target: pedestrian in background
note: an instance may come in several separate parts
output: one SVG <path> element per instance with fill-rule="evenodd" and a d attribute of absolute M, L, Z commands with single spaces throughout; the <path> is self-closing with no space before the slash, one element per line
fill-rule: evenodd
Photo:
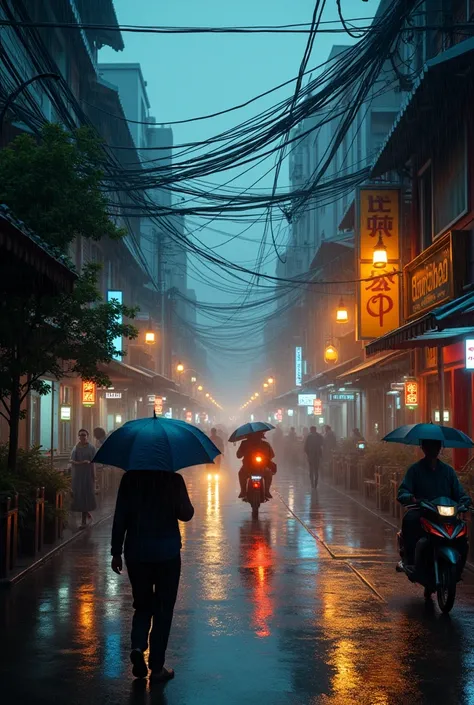
<path fill-rule="evenodd" d="M 106 438 L 106 433 L 104 429 L 100 427 L 98 427 L 94 429 L 93 434 L 95 441 L 96 447 L 99 448 L 102 446 Z"/>
<path fill-rule="evenodd" d="M 311 426 L 310 431 L 304 443 L 304 449 L 308 462 L 311 484 L 312 488 L 316 488 L 318 484 L 320 463 L 322 458 L 324 441 L 322 436 L 317 432 L 317 428 L 315 426 Z"/>
<path fill-rule="evenodd" d="M 89 441 L 89 432 L 85 429 L 81 429 L 78 434 L 79 441 L 73 449 L 71 455 L 70 460 L 72 467 L 72 492 L 73 496 L 72 501 L 71 511 L 77 512 L 81 512 L 81 529 L 87 525 L 87 519 L 92 520 L 91 512 L 96 509 L 95 488 L 95 467 L 93 460 L 97 449 Z"/>
<path fill-rule="evenodd" d="M 165 657 L 179 584 L 181 567 L 181 539 L 178 520 L 189 522 L 195 514 L 183 478 L 180 474 L 163 471 L 130 470 L 123 476 L 118 493 L 112 531 L 112 570 L 118 574 L 123 570 L 122 551 L 125 557 L 129 579 L 132 587 L 134 612 L 132 623 L 130 659 L 133 665 L 132 674 L 137 678 L 147 678 L 149 668 L 153 681 L 164 682 L 174 677 L 174 671 L 165 667 Z M 145 661 L 145 653 L 149 647 L 148 667 Z"/>
<path fill-rule="evenodd" d="M 218 433 L 216 428 L 212 428 L 210 434 L 210 439 L 218 449 L 222 455 L 217 456 L 214 460 L 215 465 L 220 468 L 221 464 L 222 456 L 224 453 L 224 442 L 222 438 Z"/>

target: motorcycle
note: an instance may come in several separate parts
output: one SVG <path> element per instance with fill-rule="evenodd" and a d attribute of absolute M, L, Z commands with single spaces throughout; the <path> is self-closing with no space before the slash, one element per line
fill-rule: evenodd
<path fill-rule="evenodd" d="M 455 602 L 457 582 L 461 579 L 467 547 L 467 524 L 458 516 L 469 510 L 448 498 L 442 497 L 430 501 L 421 501 L 417 504 L 409 505 L 406 509 L 421 508 L 421 526 L 426 535 L 417 541 L 415 553 L 415 566 L 408 566 L 403 562 L 404 550 L 402 532 L 397 533 L 399 552 L 402 559 L 396 568 L 398 572 L 404 572 L 410 581 L 423 586 L 425 599 L 429 600 L 432 594 L 436 593 L 439 607 L 443 613 L 449 613 Z"/>
<path fill-rule="evenodd" d="M 265 476 L 265 472 L 267 468 L 262 454 L 258 453 L 253 456 L 251 463 L 251 473 L 247 479 L 246 486 L 246 496 L 245 501 L 250 503 L 252 510 L 252 518 L 258 518 L 259 508 L 264 502 L 268 501 L 266 497 Z"/>

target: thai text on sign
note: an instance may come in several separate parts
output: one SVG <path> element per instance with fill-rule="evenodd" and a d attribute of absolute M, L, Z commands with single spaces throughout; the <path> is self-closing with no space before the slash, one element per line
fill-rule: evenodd
<path fill-rule="evenodd" d="M 93 406 L 96 401 L 96 385 L 93 381 L 83 380 L 82 385 L 82 404 L 85 406 Z"/>

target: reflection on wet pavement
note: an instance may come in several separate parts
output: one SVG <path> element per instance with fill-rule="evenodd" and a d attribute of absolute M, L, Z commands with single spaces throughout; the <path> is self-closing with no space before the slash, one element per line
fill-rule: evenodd
<path fill-rule="evenodd" d="M 474 704 L 473 663 L 474 580 L 467 574 L 451 617 L 442 617 L 436 608 L 424 608 L 421 590 L 393 571 L 396 554 L 393 530 L 346 498 L 323 485 L 311 494 L 306 474 L 278 473 L 275 489 L 282 495 L 263 506 L 259 521 L 251 520 L 249 506 L 237 500 L 236 473 L 222 471 L 218 477 L 204 468 L 183 471 L 197 511 L 193 521 L 183 526 L 183 574 L 167 659 L 178 675 L 165 689 L 131 681 L 128 660 L 131 595 L 126 574 L 118 578 L 109 569 L 110 522 L 81 537 L 43 567 L 8 592 L 0 593 L 0 680 L 2 684 L 2 705 L 34 704 L 109 705 L 207 705 L 229 703 L 280 705 L 325 705 Z M 383 596 L 384 603 L 352 571 L 346 560 Z"/>

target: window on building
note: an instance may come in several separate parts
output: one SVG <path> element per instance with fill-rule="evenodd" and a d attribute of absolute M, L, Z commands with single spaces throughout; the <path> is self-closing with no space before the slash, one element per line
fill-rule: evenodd
<path fill-rule="evenodd" d="M 419 206 L 420 245 L 422 251 L 431 245 L 433 237 L 433 209 L 432 186 L 432 168 L 430 163 L 423 168 L 419 175 L 418 182 Z"/>
<path fill-rule="evenodd" d="M 466 130 L 464 125 L 452 125 L 444 134 L 443 138 L 439 143 L 434 162 L 433 181 L 433 202 L 434 224 L 434 236 L 438 235 L 451 226 L 458 218 L 464 214 L 467 208 L 467 147 Z"/>

